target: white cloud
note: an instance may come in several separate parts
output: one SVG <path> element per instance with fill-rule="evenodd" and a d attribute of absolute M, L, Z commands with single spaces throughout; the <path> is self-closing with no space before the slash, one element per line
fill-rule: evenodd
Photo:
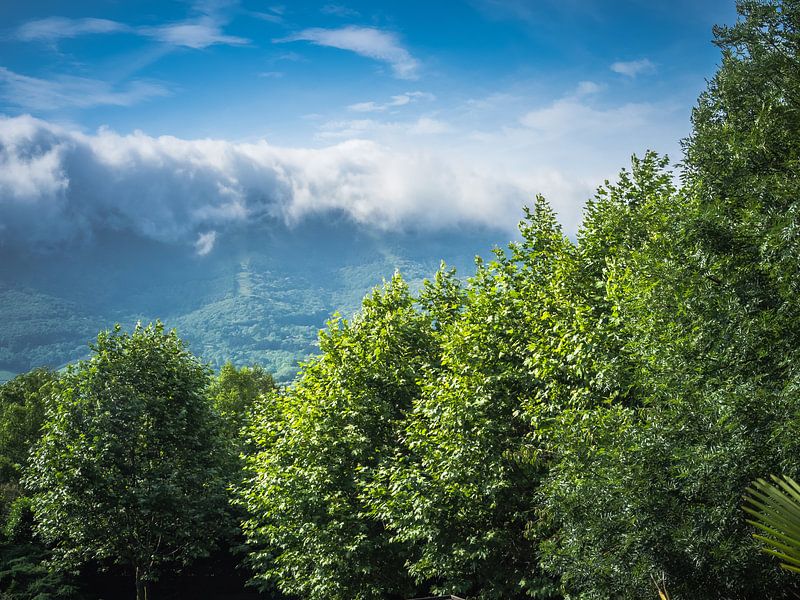
<path fill-rule="evenodd" d="M 626 76 L 632 78 L 638 77 L 638 75 L 651 73 L 655 71 L 656 67 L 649 59 L 644 58 L 642 59 L 625 62 L 615 62 L 609 67 L 612 71 Z"/>
<path fill-rule="evenodd" d="M 191 3 L 191 7 L 195 12 L 212 16 L 216 16 L 224 14 L 232 9 L 238 9 L 240 4 L 240 0 L 193 0 Z"/>
<path fill-rule="evenodd" d="M 316 137 L 322 140 L 343 140 L 356 138 L 363 139 L 383 138 L 392 141 L 409 136 L 442 134 L 452 132 L 454 128 L 449 124 L 441 120 L 428 117 L 421 117 L 413 121 L 382 121 L 375 119 L 334 120 L 323 123 L 320 127 Z"/>
<path fill-rule="evenodd" d="M 465 106 L 470 112 L 480 112 L 497 110 L 500 106 L 505 106 L 520 100 L 519 96 L 501 92 L 496 92 L 482 98 L 471 98 L 466 101 Z"/>
<path fill-rule="evenodd" d="M 275 218 L 290 224 L 311 215 L 334 211 L 347 213 L 354 221 L 385 229 L 404 226 L 445 227 L 470 223 L 514 228 L 523 203 L 536 191 L 434 152 L 395 150 L 368 140 L 351 140 L 319 149 L 274 147 L 265 142 L 235 143 L 218 140 L 184 140 L 168 136 L 151 137 L 139 132 L 125 136 L 105 129 L 91 136 L 27 116 L 0 119 L 0 222 L 7 225 L 0 242 L 34 245 L 87 237 L 103 229 L 128 230 L 157 240 L 192 242 L 199 254 L 212 250 L 218 230 Z"/>
<path fill-rule="evenodd" d="M 209 254 L 213 249 L 216 242 L 217 232 L 213 230 L 199 234 L 195 244 L 196 253 L 200 256 L 204 256 Z"/>
<path fill-rule="evenodd" d="M 62 38 L 72 38 L 88 34 L 105 34 L 131 31 L 130 27 L 122 23 L 105 19 L 91 18 L 73 19 L 62 17 L 54 16 L 48 18 L 33 20 L 26 23 L 19 27 L 16 33 L 17 38 L 24 41 L 55 41 Z"/>
<path fill-rule="evenodd" d="M 556 101 L 548 106 L 533 110 L 523 115 L 520 121 L 524 126 L 536 131 L 542 139 L 553 140 L 566 139 L 574 136 L 592 134 L 607 134 L 612 135 L 616 132 L 639 128 L 657 117 L 656 106 L 642 103 L 630 103 L 605 109 L 593 107 L 577 98 L 568 97 Z"/>
<path fill-rule="evenodd" d="M 398 36 L 394 33 L 368 27 L 347 26 L 339 29 L 309 28 L 292 35 L 274 40 L 277 43 L 301 41 L 307 41 L 320 46 L 331 47 L 354 52 L 362 56 L 386 63 L 390 65 L 396 77 L 403 79 L 416 79 L 419 63 L 400 43 Z"/>
<path fill-rule="evenodd" d="M 452 113 L 447 118 L 457 130 L 446 138 L 454 152 L 467 153 L 500 177 L 507 175 L 517 181 L 530 175 L 530 185 L 544 194 L 553 203 L 567 231 L 574 232 L 580 221 L 580 210 L 584 202 L 605 179 L 614 180 L 620 169 L 630 165 L 631 154 L 642 155 L 649 149 L 668 154 L 674 160 L 681 158 L 679 139 L 689 133 L 689 112 L 684 103 L 667 98 L 658 102 L 627 102 L 615 100 L 616 94 L 577 94 L 573 91 L 566 96 L 532 106 L 522 98 L 487 104 L 476 116 L 467 105 L 464 113 L 467 123 L 478 121 L 479 125 L 470 129 Z"/>
<path fill-rule="evenodd" d="M 319 147 L 277 147 L 262 141 L 250 143 L 148 136 L 140 132 L 124 136 L 106 129 L 90 135 L 29 117 L 0 119 L 0 224 L 0 244 L 38 244 L 88 237 L 103 229 L 123 229 L 164 241 L 178 241 L 201 250 L 211 243 L 198 244 L 204 234 L 238 228 L 277 220 L 291 224 L 312 215 L 335 211 L 372 227 L 447 227 L 463 224 L 485 224 L 513 229 L 521 214 L 521 206 L 541 192 L 551 201 L 568 233 L 575 233 L 582 205 L 604 179 L 613 179 L 633 153 L 642 154 L 648 147 L 679 156 L 678 139 L 688 131 L 688 115 L 683 103 L 613 103 L 613 94 L 598 96 L 594 87 L 578 83 L 571 94 L 536 106 L 522 96 L 497 95 L 485 100 L 453 105 L 446 115 L 432 114 L 400 120 L 382 120 L 380 111 L 367 118 L 324 121 L 321 115 L 308 115 L 317 125 Z"/>
<path fill-rule="evenodd" d="M 19 74 L 0 66 L 0 95 L 10 103 L 28 110 L 52 110 L 71 107 L 84 108 L 103 105 L 128 106 L 138 103 L 153 97 L 168 95 L 168 90 L 158 83 L 143 81 L 133 81 L 123 87 L 115 87 L 111 84 L 100 80 L 70 76 L 60 76 L 52 80 L 40 79 Z"/>
<path fill-rule="evenodd" d="M 250 43 L 249 39 L 225 34 L 222 30 L 223 22 L 215 15 L 207 14 L 198 18 L 154 27 L 134 27 L 112 20 L 92 18 L 72 19 L 56 16 L 27 22 L 17 29 L 16 38 L 27 41 L 56 42 L 61 39 L 93 34 L 130 33 L 149 38 L 165 44 L 200 49 L 219 44 L 228 45 L 245 45 Z M 204 12 L 210 11 L 212 7 L 205 7 Z"/>
<path fill-rule="evenodd" d="M 355 112 L 382 112 L 392 108 L 404 106 L 415 102 L 422 99 L 429 100 L 435 100 L 435 95 L 428 93 L 419 91 L 415 91 L 393 96 L 388 102 L 382 103 L 378 103 L 371 101 L 356 103 L 348 106 L 348 110 Z"/>
<path fill-rule="evenodd" d="M 160 42 L 172 45 L 200 49 L 219 44 L 228 45 L 246 45 L 250 43 L 248 39 L 224 34 L 219 23 L 209 17 L 203 17 L 194 21 L 188 21 L 155 27 L 142 27 L 138 29 L 139 33 Z"/>
<path fill-rule="evenodd" d="M 595 82 L 589 81 L 580 81 L 576 89 L 575 95 L 579 97 L 597 94 L 603 90 L 604 86 Z"/>
<path fill-rule="evenodd" d="M 365 137 L 368 133 L 378 129 L 387 127 L 387 124 L 381 122 L 373 119 L 354 119 L 350 120 L 340 120 L 328 121 L 322 124 L 319 129 L 318 136 L 322 140 L 339 139 L 360 138 Z"/>
<path fill-rule="evenodd" d="M 355 112 L 377 112 L 385 110 L 385 105 L 381 105 L 373 101 L 368 101 L 366 102 L 361 102 L 352 104 L 348 106 L 348 110 Z"/>
<path fill-rule="evenodd" d="M 69 181 L 63 170 L 63 154 L 67 147 L 63 141 L 51 137 L 48 131 L 41 128 L 39 122 L 23 118 L 10 123 L 11 127 L 3 127 L 0 131 L 0 163 L 3 167 L 0 171 L 0 190 L 2 194 L 1 206 L 16 202 L 24 204 L 35 201 L 42 195 L 55 198 L 62 194 L 68 186 Z M 25 155 L 25 150 L 28 146 L 40 141 L 46 141 L 47 147 L 31 155 Z M 5 126 L 6 122 L 0 121 Z"/>
<path fill-rule="evenodd" d="M 408 130 L 410 134 L 417 135 L 430 135 L 446 133 L 452 130 L 451 129 L 450 125 L 440 120 L 427 117 L 420 117 Z"/>
<path fill-rule="evenodd" d="M 307 59 L 301 55 L 295 52 L 283 52 L 269 60 L 273 63 L 281 61 L 294 62 L 307 62 Z"/>
<path fill-rule="evenodd" d="M 282 14 L 273 12 L 251 11 L 248 14 L 261 20 L 272 23 L 277 24 L 282 24 L 284 20 Z"/>

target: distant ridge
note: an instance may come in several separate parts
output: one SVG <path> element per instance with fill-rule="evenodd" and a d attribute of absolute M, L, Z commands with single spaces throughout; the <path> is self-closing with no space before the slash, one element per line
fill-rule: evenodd
<path fill-rule="evenodd" d="M 347 317 L 355 311 L 366 293 L 398 270 L 413 288 L 435 273 L 443 259 L 463 276 L 473 273 L 475 255 L 487 255 L 494 245 L 504 245 L 510 236 L 496 229 L 388 232 L 365 228 L 341 218 L 316 218 L 290 228 L 281 223 L 265 223 L 242 232 L 219 234 L 213 250 L 207 256 L 198 256 L 191 245 L 166 244 L 124 233 L 108 233 L 87 243 L 77 244 L 58 252 L 24 253 L 16 248 L 0 247 L 0 313 L 5 317 L 0 333 L 0 376 L 9 377 L 37 366 L 57 367 L 85 356 L 97 332 L 118 322 L 129 328 L 137 321 L 163 320 L 167 326 L 177 328 L 192 350 L 216 368 L 229 359 L 238 365 L 260 363 L 284 383 L 296 374 L 297 362 L 315 354 L 318 331 L 336 310 Z"/>

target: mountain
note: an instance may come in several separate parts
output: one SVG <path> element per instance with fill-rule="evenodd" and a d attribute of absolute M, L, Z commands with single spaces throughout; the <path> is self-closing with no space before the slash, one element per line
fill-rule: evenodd
<path fill-rule="evenodd" d="M 122 232 L 106 232 L 80 244 L 40 251 L 0 246 L 0 380 L 41 365 L 57 368 L 85 356 L 97 332 L 118 322 L 128 329 L 137 321 L 162 320 L 168 327 L 175 327 L 196 354 L 217 368 L 228 359 L 239 365 L 260 363 L 285 382 L 295 375 L 298 362 L 315 353 L 318 331 L 335 311 L 347 316 L 353 313 L 366 293 L 398 270 L 413 288 L 435 273 L 442 259 L 464 276 L 473 273 L 475 255 L 487 255 L 494 245 L 504 245 L 510 236 L 498 229 L 386 232 L 363 227 L 346 219 L 327 215 L 289 227 L 276 221 L 246 230 L 218 234 L 212 251 L 201 257 L 192 245 L 159 242 Z"/>

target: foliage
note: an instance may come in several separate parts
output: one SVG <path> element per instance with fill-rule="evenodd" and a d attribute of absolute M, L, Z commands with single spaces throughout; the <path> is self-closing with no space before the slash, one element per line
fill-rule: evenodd
<path fill-rule="evenodd" d="M 434 306 L 449 298 L 446 305 L 456 308 L 439 321 L 433 337 L 442 358 L 420 373 L 421 391 L 408 415 L 394 459 L 383 465 L 377 483 L 371 487 L 373 513 L 387 522 L 397 540 L 418 549 L 409 563 L 409 573 L 436 592 L 486 598 L 506 598 L 524 594 L 542 597 L 553 591 L 552 581 L 537 571 L 535 546 L 525 535 L 531 521 L 535 519 L 531 492 L 541 477 L 542 467 L 526 459 L 536 444 L 531 426 L 520 407 L 532 401 L 543 382 L 530 374 L 531 330 L 544 324 L 552 307 L 552 291 L 560 260 L 572 250 L 545 201 L 540 198 L 521 226 L 525 238 L 523 244 L 513 244 L 507 253 L 497 249 L 495 262 L 479 264 L 476 275 L 468 280 L 463 291 L 445 289 L 456 282 L 439 277 L 420 294 L 423 303 L 436 292 Z"/>
<path fill-rule="evenodd" d="M 800 246 L 800 170 L 798 166 L 800 158 L 800 77 L 800 57 L 798 53 L 800 6 L 793 0 L 746 0 L 736 3 L 741 18 L 734 27 L 715 27 L 715 43 L 722 49 L 722 65 L 699 100 L 692 117 L 693 133 L 686 141 L 685 179 L 698 197 L 698 217 L 692 225 L 703 265 L 727 294 L 732 294 L 753 330 L 749 337 L 760 345 L 770 338 L 777 344 L 767 362 L 794 352 L 800 339 L 798 281 Z M 771 315 L 760 323 L 755 317 L 759 312 Z M 781 369 L 783 376 L 790 363 L 784 362 Z"/>
<path fill-rule="evenodd" d="M 603 334 L 615 336 L 630 366 L 626 386 L 628 401 L 586 411 L 570 421 L 561 413 L 554 464 L 540 496 L 551 531 L 542 547 L 546 566 L 561 576 L 564 590 L 572 598 L 638 598 L 652 592 L 649 579 L 663 574 L 674 598 L 792 597 L 799 587 L 760 558 L 737 509 L 742 488 L 761 472 L 798 470 L 798 382 L 797 275 L 794 204 L 797 197 L 797 26 L 800 8 L 795 2 L 739 2 L 741 19 L 735 27 L 715 29 L 724 63 L 693 113 L 694 132 L 686 143 L 683 191 L 668 186 L 660 172 L 666 165 L 645 159 L 589 204 L 579 242 L 582 260 L 592 262 L 591 246 L 603 248 L 604 264 L 595 273 L 614 327 Z"/>
<path fill-rule="evenodd" d="M 236 439 L 247 422 L 250 413 L 259 397 L 277 389 L 277 385 L 272 375 L 259 365 L 238 368 L 228 361 L 221 368 L 217 376 L 212 380 L 207 393 L 212 405 L 223 420 L 224 428 L 223 436 L 229 443 Z"/>
<path fill-rule="evenodd" d="M 0 386 L 0 498 L 3 516 L 10 503 L 23 492 L 20 488 L 20 479 L 27 465 L 32 447 L 38 441 L 44 419 L 46 399 L 57 378 L 57 374 L 45 369 L 38 369 L 18 376 Z"/>
<path fill-rule="evenodd" d="M 403 566 L 408 557 L 402 546 L 392 539 L 382 520 L 371 516 L 366 491 L 381 464 L 392 455 L 403 419 L 420 390 L 416 379 L 423 366 L 437 360 L 431 318 L 416 311 L 406 284 L 399 275 L 364 299 L 362 311 L 351 321 L 336 317 L 320 335 L 321 356 L 306 364 L 300 378 L 284 392 L 277 392 L 260 403 L 250 433 L 250 441 L 258 450 L 248 461 L 248 480 L 242 490 L 242 500 L 252 517 L 244 523 L 245 532 L 255 549 L 252 558 L 262 581 L 274 579 L 283 592 L 313 599 L 412 597 L 413 585 Z"/>
<path fill-rule="evenodd" d="M 24 544 L 14 544 L 4 543 L 0 544 L 0 599 L 5 600 L 48 600 L 55 598 L 66 600 L 77 600 L 82 597 L 74 581 L 69 575 L 54 569 L 48 564 L 49 552 L 39 544 L 29 542 Z"/>
<path fill-rule="evenodd" d="M 51 556 L 48 548 L 33 538 L 34 519 L 31 507 L 32 501 L 20 481 L 26 471 L 32 449 L 40 437 L 47 401 L 58 379 L 57 374 L 44 368 L 19 375 L 0 386 L 0 478 L 2 497 L 3 535 L 0 544 L 0 598 L 11 600 L 44 600 L 48 598 L 78 598 L 77 589 L 71 577 L 47 564 Z"/>
<path fill-rule="evenodd" d="M 3 538 L 0 542 L 0 597 L 4 600 L 46 600 L 53 598 L 71 599 L 80 597 L 73 577 L 53 567 L 49 562 L 51 555 L 48 549 L 32 537 L 34 524 L 31 497 L 20 496 L 11 504 L 3 531 Z"/>
<path fill-rule="evenodd" d="M 409 577 L 426 590 L 478 598 L 548 597 L 560 592 L 570 598 L 638 598 L 653 594 L 653 580 L 663 582 L 673 598 L 790 597 L 798 588 L 760 557 L 739 515 L 739 497 L 748 480 L 767 469 L 796 467 L 798 454 L 796 377 L 780 372 L 783 356 L 771 366 L 763 331 L 765 312 L 754 312 L 733 289 L 718 282 L 696 224 L 702 209 L 694 189 L 677 190 L 665 159 L 649 152 L 590 202 L 576 244 L 563 237 L 547 204 L 541 198 L 521 226 L 523 240 L 478 269 L 463 287 L 441 278 L 425 287 L 405 318 L 425 322 L 426 359 L 412 365 L 415 386 L 380 443 L 381 454 L 367 467 L 330 452 L 350 426 L 342 416 L 375 412 L 362 375 L 364 351 L 348 355 L 326 343 L 319 361 L 306 366 L 296 387 L 276 403 L 290 402 L 291 408 L 262 406 L 264 417 L 251 435 L 260 438 L 260 454 L 251 463 L 250 536 L 262 546 L 258 570 L 291 593 L 310 593 L 296 584 L 301 546 L 318 570 L 299 579 L 320 582 L 319 596 L 344 577 L 355 546 L 308 532 L 331 513 L 332 488 L 306 493 L 341 465 L 348 465 L 347 490 L 349 522 L 336 514 L 336 531 L 358 531 L 375 545 L 388 544 L 403 560 Z M 375 576 L 340 594 L 388 593 L 387 583 Z M 355 557 L 364 574 L 381 569 L 385 550 Z M 357 318 L 359 330 L 381 328 L 381 319 L 366 310 Z M 406 348 L 407 341 L 383 327 L 383 345 Z M 290 506 L 296 522 L 263 517 Z M 382 394 L 399 394 L 398 382 L 383 379 Z M 318 368 L 335 360 L 339 379 Z M 311 461 L 294 444 L 314 449 Z M 376 521 L 386 529 L 355 529 Z"/>
<path fill-rule="evenodd" d="M 783 568 L 800 574 L 800 487 L 791 477 L 785 476 L 781 478 L 772 476 L 774 484 L 761 479 L 756 480 L 746 491 L 746 505 L 742 508 L 753 517 L 747 521 L 765 533 L 760 535 L 754 534 L 755 538 L 764 543 L 763 551 L 781 559 Z"/>
<path fill-rule="evenodd" d="M 208 381 L 208 371 L 185 348 L 174 332 L 165 332 L 162 324 L 137 326 L 131 335 L 118 328 L 99 334 L 91 358 L 70 369 L 62 379 L 48 411 L 43 435 L 34 453 L 26 484 L 33 492 L 37 534 L 54 545 L 56 563 L 65 566 L 81 564 L 89 560 L 128 567 L 135 573 L 138 597 L 146 594 L 146 587 L 166 565 L 179 565 L 208 552 L 210 542 L 225 516 L 225 482 L 220 463 L 218 423 L 203 393 Z"/>
<path fill-rule="evenodd" d="M 796 431 L 798 403 L 794 394 L 777 394 L 789 381 L 754 371 L 751 350 L 766 358 L 767 347 L 755 335 L 764 315 L 747 315 L 735 293 L 711 276 L 692 223 L 698 207 L 690 189 L 679 193 L 663 177 L 664 164 L 647 157 L 590 205 L 580 240 L 583 251 L 589 239 L 608 239 L 603 224 L 621 221 L 608 216 L 621 214 L 629 232 L 607 247 L 607 265 L 598 287 L 605 289 L 610 315 L 628 363 L 627 399 L 580 413 L 579 419 L 561 420 L 555 463 L 541 495 L 546 517 L 554 530 L 543 545 L 546 566 L 562 576 L 565 592 L 576 598 L 637 598 L 652 593 L 651 578 L 664 576 L 673 598 L 790 597 L 796 586 L 774 570 L 755 551 L 738 509 L 742 489 L 759 473 L 796 464 L 797 439 L 788 432 Z M 769 444 L 780 439 L 777 451 Z"/>

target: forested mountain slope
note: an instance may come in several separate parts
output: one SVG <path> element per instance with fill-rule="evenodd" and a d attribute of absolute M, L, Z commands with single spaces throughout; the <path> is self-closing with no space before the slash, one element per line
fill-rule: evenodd
<path fill-rule="evenodd" d="M 243 234 L 219 235 L 212 251 L 201 257 L 193 246 L 165 244 L 116 232 L 76 245 L 48 249 L 37 254 L 0 247 L 0 313 L 4 318 L 0 333 L 0 377 L 40 366 L 57 367 L 87 355 L 87 343 L 100 330 L 118 322 L 129 326 L 138 320 L 149 321 L 159 318 L 170 327 L 176 327 L 194 351 L 217 367 L 229 359 L 239 364 L 261 363 L 283 381 L 292 378 L 298 361 L 316 351 L 317 332 L 334 311 L 349 315 L 375 283 L 399 270 L 413 286 L 434 273 L 442 259 L 468 274 L 476 254 L 507 241 L 509 233 L 489 230 L 391 233 L 364 229 L 347 220 L 310 220 L 291 228 L 282 223 L 263 223 Z"/>

